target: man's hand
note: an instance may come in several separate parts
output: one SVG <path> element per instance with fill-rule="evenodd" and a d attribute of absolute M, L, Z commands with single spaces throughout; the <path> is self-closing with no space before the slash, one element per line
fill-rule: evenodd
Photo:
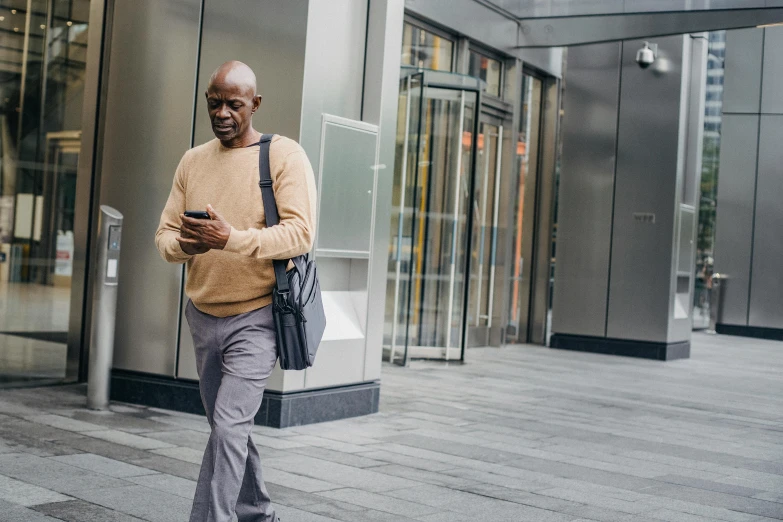
<path fill-rule="evenodd" d="M 175 238 L 180 244 L 184 252 L 190 255 L 202 254 L 212 249 L 223 249 L 228 241 L 231 229 L 231 225 L 210 205 L 207 205 L 207 211 L 211 219 L 197 219 L 191 218 L 181 215 L 182 224 L 180 230 L 180 237 Z"/>

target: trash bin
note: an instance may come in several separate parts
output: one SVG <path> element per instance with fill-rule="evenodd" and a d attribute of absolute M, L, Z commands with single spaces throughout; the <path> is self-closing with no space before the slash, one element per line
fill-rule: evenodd
<path fill-rule="evenodd" d="M 712 286 L 710 292 L 710 320 L 709 333 L 716 333 L 717 324 L 723 323 L 723 315 L 725 300 L 726 290 L 729 283 L 729 277 L 725 274 L 714 273 L 712 277 Z"/>

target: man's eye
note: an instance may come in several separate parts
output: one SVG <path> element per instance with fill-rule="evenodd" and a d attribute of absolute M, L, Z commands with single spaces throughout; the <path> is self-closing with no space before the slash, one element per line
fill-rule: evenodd
<path fill-rule="evenodd" d="M 232 104 L 232 109 L 236 111 L 241 109 L 242 107 L 242 105 L 240 104 L 234 104 L 233 106 Z"/>

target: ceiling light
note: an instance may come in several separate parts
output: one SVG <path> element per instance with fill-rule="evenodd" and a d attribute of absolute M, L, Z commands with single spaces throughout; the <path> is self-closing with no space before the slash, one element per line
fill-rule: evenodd
<path fill-rule="evenodd" d="M 18 27 L 14 27 L 14 32 L 18 32 L 19 30 L 19 28 Z"/>
<path fill-rule="evenodd" d="M 0 16 L 0 21 L 4 21 L 5 19 L 5 17 L 4 16 Z"/>
<path fill-rule="evenodd" d="M 11 13 L 15 15 L 16 13 L 17 15 L 17 11 L 16 9 L 12 9 L 11 12 Z"/>
<path fill-rule="evenodd" d="M 40 27 L 41 29 L 45 29 L 46 28 L 45 24 L 41 24 Z"/>
<path fill-rule="evenodd" d="M 74 24 L 73 23 L 72 21 L 67 21 L 66 25 L 70 27 Z"/>
<path fill-rule="evenodd" d="M 783 22 L 779 22 L 781 23 L 772 23 L 768 24 L 758 25 L 757 28 L 767 28 L 774 27 L 783 26 Z"/>

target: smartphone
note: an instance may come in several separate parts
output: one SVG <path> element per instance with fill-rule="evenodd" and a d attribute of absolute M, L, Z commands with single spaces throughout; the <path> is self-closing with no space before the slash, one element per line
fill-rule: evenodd
<path fill-rule="evenodd" d="M 209 215 L 206 211 L 185 211 L 184 214 L 187 217 L 197 219 L 211 219 Z"/>

